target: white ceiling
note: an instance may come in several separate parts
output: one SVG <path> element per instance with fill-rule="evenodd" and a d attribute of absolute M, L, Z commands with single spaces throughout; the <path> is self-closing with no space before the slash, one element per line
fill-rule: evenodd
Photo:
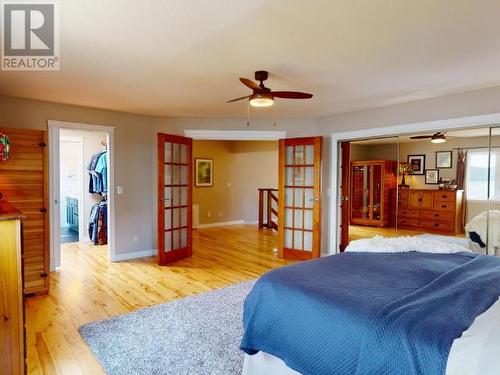
<path fill-rule="evenodd" d="M 248 90 L 238 82 L 238 76 L 253 78 L 253 70 L 262 69 L 272 72 L 267 85 L 276 90 L 298 90 L 314 93 L 314 99 L 301 101 L 279 100 L 277 107 L 278 116 L 320 116 L 500 85 L 500 0 L 323 0 L 180 0 L 172 1 L 150 0 L 61 0 L 61 70 L 57 72 L 0 72 L 0 94 L 161 116 L 246 116 L 246 103 L 225 104 L 225 100 L 249 94 Z"/>

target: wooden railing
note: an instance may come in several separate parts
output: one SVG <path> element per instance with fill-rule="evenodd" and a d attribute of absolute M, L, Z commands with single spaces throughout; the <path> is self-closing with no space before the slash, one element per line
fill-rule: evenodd
<path fill-rule="evenodd" d="M 266 188 L 258 188 L 259 194 L 259 229 L 264 228 L 270 228 L 278 231 L 278 189 Z"/>

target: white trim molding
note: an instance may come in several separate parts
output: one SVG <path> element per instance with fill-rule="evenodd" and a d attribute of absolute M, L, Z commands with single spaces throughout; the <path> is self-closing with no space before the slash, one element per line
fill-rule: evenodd
<path fill-rule="evenodd" d="M 157 249 L 146 249 L 148 250 L 143 250 L 134 252 L 130 252 L 117 254 L 114 255 L 111 260 L 114 262 L 129 260 L 146 257 L 156 256 L 157 254 Z"/>
<path fill-rule="evenodd" d="M 262 130 L 191 130 L 187 129 L 183 131 L 185 136 L 197 140 L 228 140 L 259 141 L 267 141 L 283 139 L 286 137 L 286 131 Z"/>
<path fill-rule="evenodd" d="M 245 221 L 243 220 L 235 220 L 233 221 L 221 222 L 205 224 L 198 224 L 195 229 L 199 229 L 216 227 L 245 224 Z"/>
<path fill-rule="evenodd" d="M 338 243 L 340 236 L 340 227 L 341 213 L 339 209 L 340 202 L 339 181 L 340 176 L 339 155 L 340 148 L 339 143 L 343 141 L 351 141 L 371 138 L 426 133 L 434 131 L 440 131 L 476 128 L 485 128 L 500 124 L 500 113 L 489 114 L 431 121 L 404 124 L 386 127 L 371 128 L 332 133 L 331 136 L 331 161 L 330 170 L 331 174 L 330 183 L 331 198 L 329 211 L 331 232 L 329 237 L 329 254 L 334 254 L 338 252 Z"/>
<path fill-rule="evenodd" d="M 60 197 L 59 162 L 59 151 L 60 129 L 65 129 L 89 131 L 106 133 L 108 138 L 108 211 L 108 250 L 110 262 L 115 260 L 115 208 L 114 155 L 114 127 L 99 125 L 52 120 L 48 120 L 49 150 L 49 212 L 50 234 L 50 268 L 53 272 L 60 263 L 60 214 L 59 201 Z"/>

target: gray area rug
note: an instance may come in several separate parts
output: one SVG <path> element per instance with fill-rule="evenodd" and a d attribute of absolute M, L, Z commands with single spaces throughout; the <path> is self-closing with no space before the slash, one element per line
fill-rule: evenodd
<path fill-rule="evenodd" d="M 239 349 L 242 333 L 242 319 L 243 301 L 256 281 L 247 281 L 239 284 L 129 313 L 104 320 L 90 323 L 80 327 L 79 332 L 108 374 L 188 374 L 192 375 L 225 374 L 241 374 L 243 362 L 243 354 Z"/>

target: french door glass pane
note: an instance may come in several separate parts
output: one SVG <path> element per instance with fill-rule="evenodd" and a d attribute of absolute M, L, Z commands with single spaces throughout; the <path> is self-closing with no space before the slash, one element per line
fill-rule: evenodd
<path fill-rule="evenodd" d="M 187 229 L 182 229 L 181 232 L 181 248 L 185 248 L 187 245 Z"/>
<path fill-rule="evenodd" d="M 304 146 L 302 145 L 298 145 L 300 146 L 295 146 L 294 159 L 294 160 L 293 164 L 297 165 L 301 165 L 305 164 L 305 159 Z"/>
<path fill-rule="evenodd" d="M 305 164 L 312 165 L 313 165 L 314 161 L 314 149 L 313 145 L 308 145 L 306 146 L 305 147 L 305 156 L 306 154 L 305 160 Z"/>
<path fill-rule="evenodd" d="M 168 186 L 172 184 L 172 178 L 171 173 L 172 175 L 172 166 L 168 164 L 166 164 L 165 167 L 165 185 Z"/>
<path fill-rule="evenodd" d="M 294 191 L 294 196 L 295 194 L 294 201 L 294 207 L 302 207 L 303 205 L 303 189 L 299 188 L 295 188 Z"/>
<path fill-rule="evenodd" d="M 171 160 L 172 144 L 169 142 L 165 142 L 165 162 L 171 162 Z"/>
<path fill-rule="evenodd" d="M 285 155 L 285 164 L 288 165 L 292 164 L 294 163 L 293 152 L 294 147 L 292 146 L 286 146 Z"/>
<path fill-rule="evenodd" d="M 294 212 L 294 228 L 303 228 L 303 219 L 302 210 L 300 209 L 295 209 Z"/>
<path fill-rule="evenodd" d="M 174 230 L 172 231 L 173 235 L 173 247 L 174 249 L 178 249 L 180 246 L 180 231 L 178 230 Z"/>
<path fill-rule="evenodd" d="M 302 250 L 302 241 L 303 231 L 299 230 L 294 230 L 294 244 L 293 248 L 297 250 Z"/>
<path fill-rule="evenodd" d="M 171 233 L 170 231 L 166 231 L 165 234 L 165 251 L 170 251 L 172 250 L 171 237 Z"/>
<path fill-rule="evenodd" d="M 314 193 L 313 188 L 306 188 L 305 190 L 304 199 L 305 197 L 304 207 L 309 208 L 313 208 L 314 200 Z"/>
<path fill-rule="evenodd" d="M 187 163 L 187 146 L 184 144 L 182 144 L 181 147 L 181 158 L 180 162 L 183 163 Z"/>
<path fill-rule="evenodd" d="M 312 232 L 308 232 L 306 230 L 304 233 L 304 250 L 308 251 L 312 251 Z"/>
<path fill-rule="evenodd" d="M 179 210 L 178 208 L 173 210 L 173 228 L 178 228 L 179 226 L 179 222 L 180 208 Z"/>
<path fill-rule="evenodd" d="M 172 228 L 171 223 L 171 214 L 172 210 L 170 209 L 165 209 L 165 229 L 167 230 Z"/>
<path fill-rule="evenodd" d="M 293 184 L 293 168 L 289 167 L 286 167 L 285 170 L 285 185 L 290 186 L 294 185 Z"/>
<path fill-rule="evenodd" d="M 187 208 L 185 207 L 180 209 L 181 211 L 181 226 L 183 227 L 187 226 Z"/>
<path fill-rule="evenodd" d="M 180 176 L 181 174 L 180 182 L 181 184 L 186 185 L 187 183 L 187 166 L 180 166 Z"/>
<path fill-rule="evenodd" d="M 293 210 L 291 209 L 285 209 L 285 227 L 292 227 L 293 223 L 292 222 L 292 214 Z"/>
<path fill-rule="evenodd" d="M 293 231 L 289 229 L 285 229 L 285 241 L 284 247 L 287 248 L 292 248 L 293 244 L 292 243 L 292 237 Z"/>
<path fill-rule="evenodd" d="M 293 206 L 293 190 L 295 189 L 289 188 L 285 188 L 285 206 L 289 207 L 292 206 Z"/>
<path fill-rule="evenodd" d="M 171 190 L 171 188 L 170 187 L 166 187 L 165 190 L 165 197 L 164 201 L 165 203 L 165 207 L 170 207 L 172 203 Z"/>
<path fill-rule="evenodd" d="M 313 226 L 313 211 L 311 210 L 304 210 L 304 229 L 312 230 Z"/>
<path fill-rule="evenodd" d="M 305 170 L 305 185 L 308 186 L 313 186 L 314 184 L 314 168 L 312 167 L 306 167 Z"/>
<path fill-rule="evenodd" d="M 174 143 L 173 146 L 173 162 L 175 163 L 179 163 L 180 161 L 180 145 L 176 143 Z"/>

